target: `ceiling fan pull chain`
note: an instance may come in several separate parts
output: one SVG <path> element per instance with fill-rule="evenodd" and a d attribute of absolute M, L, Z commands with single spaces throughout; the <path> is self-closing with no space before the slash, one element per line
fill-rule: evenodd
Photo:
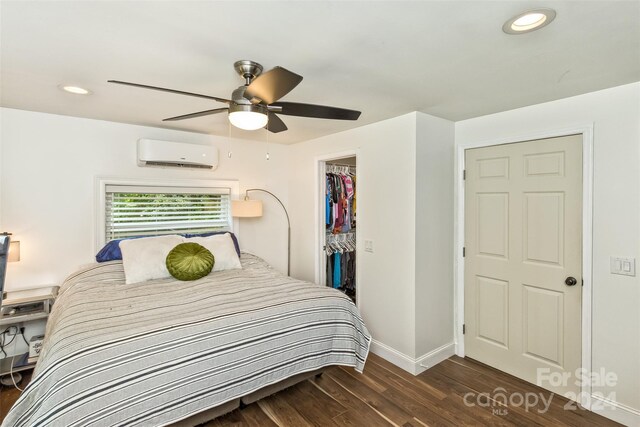
<path fill-rule="evenodd" d="M 269 137 L 270 131 L 269 133 L 268 126 L 269 126 L 267 123 L 266 132 L 266 138 L 267 146 L 266 159 L 267 161 L 270 160 L 270 155 L 268 149 L 269 151 Z"/>

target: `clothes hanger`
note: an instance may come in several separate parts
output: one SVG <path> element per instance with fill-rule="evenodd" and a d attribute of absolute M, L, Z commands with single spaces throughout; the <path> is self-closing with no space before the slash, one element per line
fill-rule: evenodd
<path fill-rule="evenodd" d="M 346 235 L 341 235 L 341 239 L 339 240 L 339 244 L 343 251 L 348 251 L 348 248 L 346 244 Z"/>

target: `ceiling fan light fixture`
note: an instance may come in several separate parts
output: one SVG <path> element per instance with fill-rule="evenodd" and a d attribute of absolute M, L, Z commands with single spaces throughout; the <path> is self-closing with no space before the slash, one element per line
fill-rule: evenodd
<path fill-rule="evenodd" d="M 555 19 L 556 15 L 555 9 L 541 8 L 540 9 L 528 10 L 517 15 L 506 21 L 503 27 L 503 31 L 508 34 L 524 34 L 541 28 L 551 23 Z"/>
<path fill-rule="evenodd" d="M 231 124 L 243 130 L 255 130 L 266 127 L 268 121 L 268 116 L 266 108 L 260 105 L 234 105 L 230 106 L 228 118 Z"/>
<path fill-rule="evenodd" d="M 78 86 L 61 84 L 57 86 L 59 87 L 58 88 L 66 92 L 78 95 L 89 95 L 93 93 L 89 90 Z"/>

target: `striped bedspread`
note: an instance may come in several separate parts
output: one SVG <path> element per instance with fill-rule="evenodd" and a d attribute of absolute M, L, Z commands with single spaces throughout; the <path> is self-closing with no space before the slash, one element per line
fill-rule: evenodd
<path fill-rule="evenodd" d="M 70 276 L 62 286 L 48 323 L 42 353 L 32 380 L 3 422 L 2 426 L 102 426 L 125 425 L 156 426 L 169 424 L 297 374 L 330 365 L 348 365 L 361 372 L 367 355 L 371 338 L 356 308 L 348 297 L 335 290 L 290 278 L 278 273 L 257 256 L 242 253 L 242 270 L 218 271 L 194 282 L 182 282 L 171 279 L 155 280 L 133 285 L 125 285 L 122 263 L 118 261 L 92 265 Z"/>

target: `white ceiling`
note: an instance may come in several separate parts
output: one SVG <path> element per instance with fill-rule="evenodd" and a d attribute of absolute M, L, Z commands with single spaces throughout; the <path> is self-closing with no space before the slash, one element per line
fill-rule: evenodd
<path fill-rule="evenodd" d="M 290 131 L 269 135 L 269 142 L 294 143 L 385 119 L 417 110 L 454 121 L 566 97 L 640 80 L 640 1 L 437 1 L 282 1 L 196 1 L 74 1 L 5 1 L 1 2 L 1 105 L 7 107 L 253 139 L 267 140 L 267 131 L 244 132 L 229 126 L 224 114 L 166 124 L 161 118 L 224 106 L 208 100 L 108 84 L 107 79 L 125 80 L 228 98 L 242 82 L 231 66 L 238 58 L 259 61 L 267 70 L 278 64 L 305 77 L 302 83 L 282 100 L 331 105 L 363 111 L 357 123 L 282 116 Z M 554 7 L 558 18 L 544 29 L 524 35 L 508 36 L 500 28 L 510 16 L 535 7 Z M 94 94 L 86 97 L 64 93 L 56 87 L 65 82 L 89 88 Z"/>

